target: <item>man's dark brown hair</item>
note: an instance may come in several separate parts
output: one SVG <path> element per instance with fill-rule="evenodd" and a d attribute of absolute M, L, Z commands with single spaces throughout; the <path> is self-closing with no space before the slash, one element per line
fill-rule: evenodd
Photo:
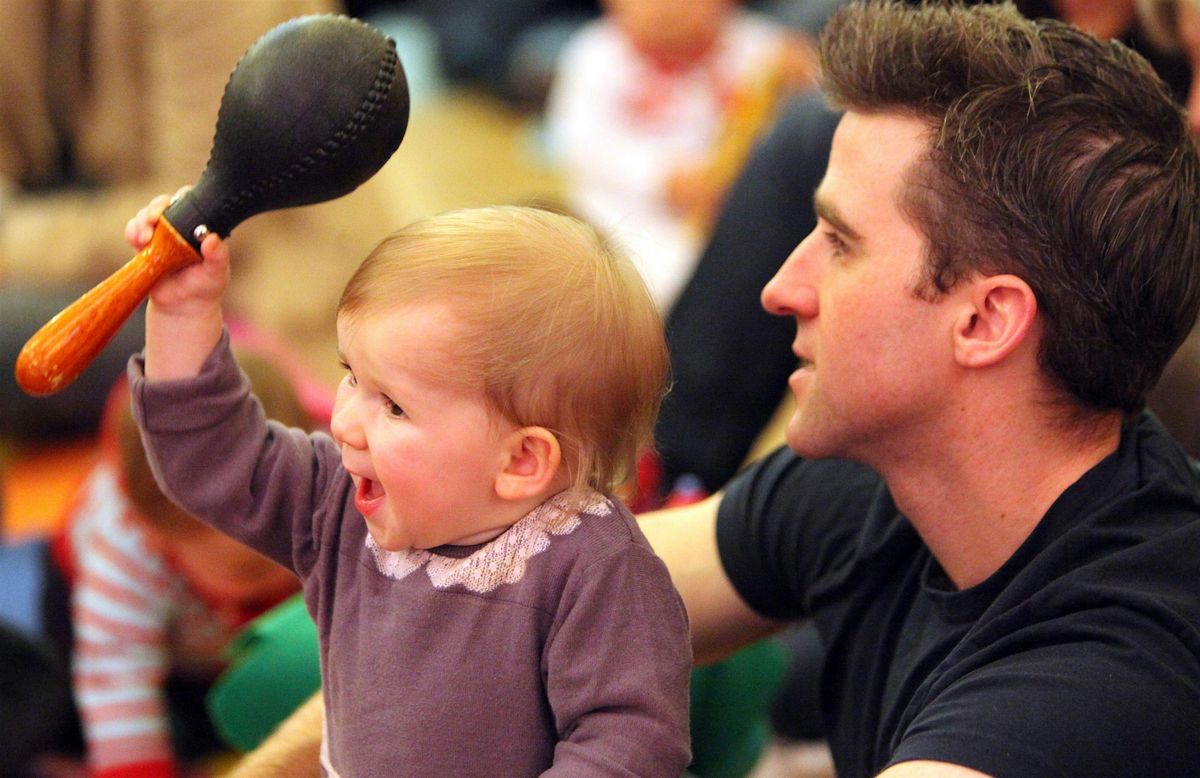
<path fill-rule="evenodd" d="M 1139 411 L 1146 394 L 1193 325 L 1200 302 L 1200 163 L 1182 111 L 1143 58 L 1121 44 L 1101 41 L 1059 22 L 1026 20 L 1010 5 L 965 7 L 943 4 L 912 7 L 892 2 L 871 2 L 844 8 L 829 22 L 822 39 L 823 84 L 833 104 L 850 111 L 898 113 L 930 123 L 929 154 L 909 170 L 899 207 L 928 240 L 927 273 L 916 292 L 932 299 L 972 273 L 1009 273 L 1024 279 L 1034 289 L 1044 330 L 1038 358 L 1044 372 L 1087 410 Z"/>

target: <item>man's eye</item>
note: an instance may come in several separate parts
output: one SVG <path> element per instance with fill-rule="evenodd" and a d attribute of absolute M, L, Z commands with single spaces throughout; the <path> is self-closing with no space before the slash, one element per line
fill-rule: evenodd
<path fill-rule="evenodd" d="M 845 242 L 837 232 L 827 231 L 823 235 L 833 251 L 835 255 L 845 253 L 848 248 Z"/>

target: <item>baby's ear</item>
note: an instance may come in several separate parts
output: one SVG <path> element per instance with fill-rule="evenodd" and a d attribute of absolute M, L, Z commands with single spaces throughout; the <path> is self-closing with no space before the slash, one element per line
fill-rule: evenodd
<path fill-rule="evenodd" d="M 521 428 L 511 433 L 505 441 L 505 464 L 495 481 L 495 492 L 502 500 L 521 500 L 534 497 L 545 497 L 555 481 L 561 467 L 561 449 L 555 434 L 542 427 L 533 426 Z"/>

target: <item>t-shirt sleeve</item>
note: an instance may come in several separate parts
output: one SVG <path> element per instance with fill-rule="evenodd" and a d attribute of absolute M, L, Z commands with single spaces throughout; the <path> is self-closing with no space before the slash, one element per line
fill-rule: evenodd
<path fill-rule="evenodd" d="M 599 559 L 573 574 L 563 592 L 562 605 L 544 655 L 548 696 L 559 737 L 552 767 L 545 776 L 679 776 L 690 761 L 688 694 L 692 661 L 687 614 L 663 563 L 645 546 L 632 544 Z"/>
<path fill-rule="evenodd" d="M 335 530 L 340 494 L 348 488 L 337 477 L 340 456 L 332 439 L 321 433 L 310 434 L 268 421 L 232 355 L 227 331 L 196 377 L 176 381 L 150 382 L 145 379 L 141 355 L 132 356 L 128 370 L 133 408 L 154 474 L 164 492 L 189 512 L 304 577 L 309 572 L 324 535 Z"/>
<path fill-rule="evenodd" d="M 834 574 L 854 555 L 859 528 L 883 488 L 882 479 L 867 467 L 842 460 L 804 460 L 783 446 L 733 480 L 719 504 L 717 526 L 718 549 L 725 572 L 744 601 L 761 615 L 782 620 L 804 617 L 809 612 L 808 597 L 814 581 Z"/>

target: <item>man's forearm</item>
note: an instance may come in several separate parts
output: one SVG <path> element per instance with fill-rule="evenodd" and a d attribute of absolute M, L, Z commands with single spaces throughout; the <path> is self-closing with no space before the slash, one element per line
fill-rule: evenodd
<path fill-rule="evenodd" d="M 741 598 L 727 577 L 722 566 L 716 540 L 716 517 L 721 495 L 717 494 L 699 503 L 638 516 L 639 525 L 656 553 L 664 561 L 688 611 L 696 664 L 702 665 L 721 660 L 737 650 L 781 628 L 785 624 L 766 619 L 753 611 Z"/>

